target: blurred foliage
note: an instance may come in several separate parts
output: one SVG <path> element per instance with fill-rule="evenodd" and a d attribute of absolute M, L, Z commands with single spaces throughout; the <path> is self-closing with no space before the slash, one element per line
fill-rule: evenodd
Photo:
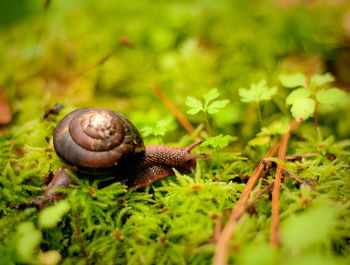
<path fill-rule="evenodd" d="M 251 175 L 257 163 L 276 139 L 285 132 L 292 117 L 290 110 L 298 116 L 305 105 L 296 102 L 303 100 L 315 105 L 307 114 L 308 118 L 318 113 L 319 133 L 315 128 L 314 119 L 308 119 L 299 126 L 290 140 L 288 154 L 318 153 L 318 156 L 283 163 L 288 170 L 313 185 L 315 192 L 291 178 L 285 177 L 282 186 L 280 205 L 282 247 L 275 249 L 268 245 L 271 203 L 268 194 L 263 195 L 243 217 L 230 244 L 230 264 L 345 264 L 350 258 L 350 180 L 349 176 L 350 112 L 349 86 L 350 82 L 350 2 L 345 0 L 192 0 L 184 1 L 142 0 L 129 1 L 63 0 L 29 1 L 1 0 L 0 5 L 0 84 L 5 90 L 13 115 L 12 123 L 0 131 L 0 264 L 86 264 L 87 259 L 92 264 L 210 264 L 215 249 L 214 226 L 218 219 L 227 220 L 227 213 L 236 203 L 244 187 L 245 177 Z M 158 86 L 195 127 L 196 133 L 207 140 L 194 152 L 210 154 L 210 161 L 198 161 L 195 176 L 177 175 L 157 182 L 141 190 L 127 190 L 122 182 L 99 189 L 99 180 L 79 180 L 74 188 L 65 190 L 69 195 L 66 199 L 42 211 L 32 208 L 20 210 L 13 207 L 42 194 L 44 187 L 43 180 L 53 174 L 62 165 L 53 150 L 52 133 L 58 121 L 67 113 L 78 107 L 103 107 L 124 113 L 143 134 L 146 144 L 166 143 L 175 146 L 185 146 L 194 141 L 194 135 L 189 135 L 150 87 Z M 57 102 L 65 106 L 59 115 L 49 115 L 46 119 L 39 118 Z M 316 92 L 304 91 L 314 82 L 323 90 Z M 258 183 L 259 189 L 274 178 L 267 174 L 266 179 Z"/>

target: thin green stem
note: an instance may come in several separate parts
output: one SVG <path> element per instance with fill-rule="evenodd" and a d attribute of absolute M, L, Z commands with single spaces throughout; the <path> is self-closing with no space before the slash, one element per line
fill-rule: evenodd
<path fill-rule="evenodd" d="M 256 101 L 258 116 L 259 121 L 260 125 L 260 129 L 261 128 L 263 127 L 262 118 L 260 107 L 259 101 Z"/>
<path fill-rule="evenodd" d="M 206 126 L 207 131 L 209 136 L 212 136 L 211 128 L 209 122 L 207 112 L 205 109 L 204 114 L 204 118 Z"/>
<path fill-rule="evenodd" d="M 158 144 L 162 144 L 162 137 L 159 135 L 157 135 L 157 140 Z"/>
<path fill-rule="evenodd" d="M 313 115 L 315 126 L 317 134 L 319 140 L 322 140 L 322 134 L 319 124 L 318 113 L 317 115 L 318 107 L 318 102 L 316 98 L 316 94 L 319 88 L 317 87 L 314 92 L 313 97 L 312 97 L 315 103 L 315 109 Z"/>

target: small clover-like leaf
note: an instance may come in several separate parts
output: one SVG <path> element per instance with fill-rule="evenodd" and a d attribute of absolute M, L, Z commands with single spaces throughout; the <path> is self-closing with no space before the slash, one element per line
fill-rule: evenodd
<path fill-rule="evenodd" d="M 258 81 L 260 82 L 254 83 L 251 85 L 251 90 L 255 91 L 256 94 L 262 92 L 266 87 L 266 83 L 267 83 L 265 79 L 261 79 L 263 80 Z"/>
<path fill-rule="evenodd" d="M 152 127 L 148 126 L 144 127 L 141 129 L 143 137 L 146 137 L 152 134 L 153 134 L 154 130 Z"/>
<path fill-rule="evenodd" d="M 239 91 L 239 96 L 241 97 L 241 101 L 244 102 L 248 102 L 255 101 L 254 93 L 250 90 L 242 88 L 240 88 Z"/>
<path fill-rule="evenodd" d="M 156 136 L 164 136 L 167 131 L 168 131 L 168 127 L 172 120 L 170 117 L 169 119 L 165 119 L 158 121 L 153 133 Z"/>
<path fill-rule="evenodd" d="M 215 148 L 217 147 L 222 148 L 226 147 L 229 143 L 229 142 L 234 140 L 237 138 L 233 137 L 234 136 L 220 134 L 214 137 L 207 138 L 201 145 L 202 146 L 211 146 Z"/>
<path fill-rule="evenodd" d="M 241 98 L 241 101 L 246 102 L 250 102 L 255 101 L 257 102 L 266 100 L 270 100 L 272 96 L 276 94 L 277 90 L 277 87 L 268 88 L 266 85 L 266 80 L 262 80 L 257 83 L 253 83 L 250 88 L 250 90 L 249 90 L 242 88 L 239 89 L 239 94 Z"/>
<path fill-rule="evenodd" d="M 277 90 L 277 87 L 271 87 L 273 88 L 269 88 L 262 92 L 261 91 L 260 97 L 260 101 L 266 100 L 270 100 L 272 96 L 276 94 Z"/>
<path fill-rule="evenodd" d="M 309 98 L 302 98 L 297 100 L 296 100 L 292 106 L 291 110 L 292 114 L 295 119 L 300 120 L 300 119 L 305 120 L 310 117 L 313 113 L 315 109 L 315 101 Z"/>
<path fill-rule="evenodd" d="M 56 204 L 41 211 L 39 217 L 39 226 L 43 228 L 51 228 L 56 226 L 58 222 L 60 222 L 63 216 L 70 210 L 70 206 L 68 202 L 64 200 L 60 201 Z"/>
<path fill-rule="evenodd" d="M 303 74 L 299 73 L 295 73 L 297 74 L 289 75 L 280 75 L 279 78 L 281 82 L 284 87 L 292 88 L 296 87 L 305 86 L 306 82 L 306 78 Z"/>
<path fill-rule="evenodd" d="M 303 98 L 307 98 L 309 97 L 311 93 L 310 90 L 303 88 L 298 88 L 300 89 L 296 89 L 291 92 L 286 99 L 286 103 L 287 105 L 291 105 L 296 101 Z"/>
<path fill-rule="evenodd" d="M 324 84 L 329 83 L 334 81 L 334 77 L 329 73 L 326 73 L 322 75 L 317 74 L 312 76 L 311 79 L 311 83 L 315 83 L 319 86 Z"/>
<path fill-rule="evenodd" d="M 228 104 L 229 100 L 223 99 L 225 100 L 214 100 L 220 96 L 220 94 L 217 88 L 213 88 L 203 96 L 205 102 L 203 107 L 202 101 L 199 100 L 193 97 L 187 97 L 187 99 L 186 104 L 191 107 L 187 112 L 187 113 L 192 115 L 196 114 L 201 111 L 205 113 L 212 114 L 219 112 L 219 110 L 223 108 Z"/>
<path fill-rule="evenodd" d="M 185 102 L 187 106 L 191 107 L 187 112 L 187 113 L 192 115 L 196 114 L 201 111 L 203 110 L 203 106 L 201 101 L 193 97 L 187 97 L 187 98 L 186 102 Z"/>
<path fill-rule="evenodd" d="M 158 121 L 155 127 L 147 126 L 142 128 L 141 130 L 144 137 L 146 137 L 153 134 L 155 136 L 164 136 L 167 131 L 168 131 L 168 127 L 172 120 L 171 118 L 167 118 L 169 119 L 165 119 Z"/>
<path fill-rule="evenodd" d="M 219 97 L 220 94 L 219 93 L 217 88 L 214 88 L 212 89 L 206 93 L 204 94 L 203 98 L 205 99 L 205 103 L 206 105 L 211 101 Z"/>
<path fill-rule="evenodd" d="M 218 110 L 221 109 L 225 107 L 229 102 L 229 100 L 217 100 L 215 101 L 211 104 L 208 106 L 207 111 L 210 114 L 214 114 L 220 111 Z"/>
<path fill-rule="evenodd" d="M 346 96 L 346 93 L 343 91 L 337 88 L 330 88 L 330 89 L 317 92 L 316 95 L 316 99 L 322 104 L 335 104 L 341 100 L 342 98 Z"/>

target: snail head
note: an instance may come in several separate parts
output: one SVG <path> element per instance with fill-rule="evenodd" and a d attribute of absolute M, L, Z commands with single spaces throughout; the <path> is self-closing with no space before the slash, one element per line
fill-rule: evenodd
<path fill-rule="evenodd" d="M 199 141 L 198 141 L 188 146 L 183 149 L 185 152 L 183 165 L 179 168 L 180 173 L 184 174 L 193 173 L 194 175 L 194 170 L 196 166 L 196 160 L 199 159 L 209 159 L 209 155 L 207 154 L 191 154 L 191 150 L 203 142 L 203 140 Z"/>

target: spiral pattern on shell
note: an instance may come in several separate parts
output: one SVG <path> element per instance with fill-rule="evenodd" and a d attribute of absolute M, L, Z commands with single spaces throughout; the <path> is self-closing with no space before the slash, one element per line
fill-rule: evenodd
<path fill-rule="evenodd" d="M 74 111 L 66 115 L 55 128 L 54 137 L 54 147 L 58 155 L 73 171 L 91 174 L 103 174 L 112 170 L 117 166 L 119 162 L 123 161 L 128 157 L 144 150 L 143 140 L 134 125 L 122 115 L 113 111 L 101 108 L 82 108 Z"/>

